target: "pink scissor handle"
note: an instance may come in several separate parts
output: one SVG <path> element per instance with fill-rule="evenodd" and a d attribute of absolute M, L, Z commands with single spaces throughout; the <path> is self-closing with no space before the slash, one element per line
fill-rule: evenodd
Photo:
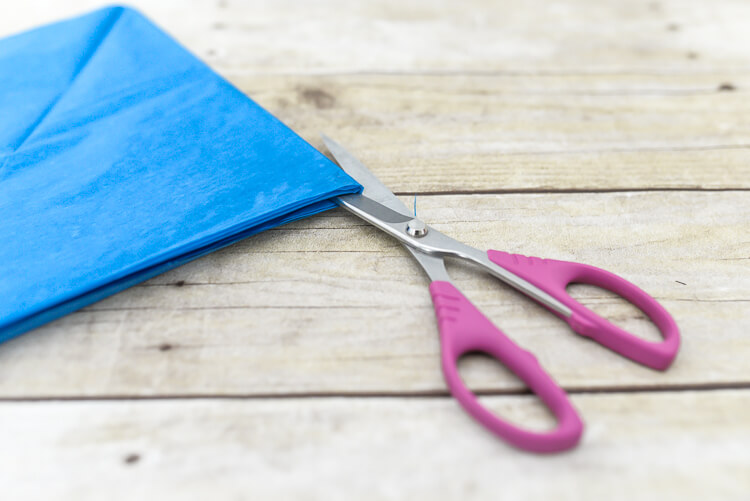
<path fill-rule="evenodd" d="M 514 343 L 488 319 L 450 283 L 445 281 L 433 281 L 430 288 L 440 331 L 443 373 L 450 391 L 468 413 L 489 430 L 516 447 L 533 452 L 557 452 L 571 448 L 579 442 L 583 426 L 581 421 L 565 393 L 541 367 L 534 356 Z M 476 396 L 463 382 L 458 371 L 457 364 L 460 357 L 471 352 L 484 352 L 499 361 L 518 376 L 547 406 L 558 420 L 557 428 L 548 432 L 531 432 L 502 420 L 480 404 Z"/>
<path fill-rule="evenodd" d="M 553 311 L 570 325 L 573 330 L 632 360 L 655 369 L 664 370 L 672 363 L 679 349 L 680 340 L 678 327 L 669 313 L 653 298 L 636 286 L 622 278 L 607 271 L 584 264 L 525 256 L 490 250 L 487 255 L 491 261 L 521 277 L 556 298 L 571 310 L 572 315 L 567 317 Z M 582 305 L 567 293 L 566 288 L 570 283 L 579 283 L 592 285 L 606 289 L 619 295 L 643 311 L 659 329 L 664 339 L 660 342 L 650 342 L 637 337 L 608 321 Z"/>

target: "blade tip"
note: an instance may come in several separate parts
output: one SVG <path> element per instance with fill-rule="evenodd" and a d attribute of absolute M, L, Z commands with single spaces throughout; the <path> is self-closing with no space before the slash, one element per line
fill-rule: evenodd
<path fill-rule="evenodd" d="M 319 135 L 325 144 L 327 145 L 332 142 L 333 142 L 331 138 L 324 133 L 323 132 L 319 132 Z"/>

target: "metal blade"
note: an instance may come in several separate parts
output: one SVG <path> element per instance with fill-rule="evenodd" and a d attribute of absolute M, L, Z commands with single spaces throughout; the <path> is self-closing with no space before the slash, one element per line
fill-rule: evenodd
<path fill-rule="evenodd" d="M 416 260 L 427 274 L 431 281 L 450 281 L 450 278 L 446 270 L 443 257 L 426 254 L 405 244 L 402 244 Z"/>
<path fill-rule="evenodd" d="M 572 311 L 557 299 L 512 272 L 501 267 L 491 261 L 486 253 L 455 240 L 432 228 L 418 237 L 409 231 L 410 224 L 421 221 L 411 215 L 405 205 L 360 162 L 341 146 L 321 133 L 324 142 L 342 169 L 363 186 L 363 194 L 344 195 L 334 198 L 339 205 L 400 241 L 415 258 L 433 281 L 450 281 L 442 259 L 447 255 L 468 260 L 482 267 L 507 284 L 566 317 L 571 317 Z"/>
<path fill-rule="evenodd" d="M 363 186 L 363 195 L 409 218 L 413 217 L 412 213 L 406 207 L 374 174 L 357 159 L 343 147 L 322 133 L 321 136 L 326 146 L 338 164 L 347 174 L 353 178 Z"/>

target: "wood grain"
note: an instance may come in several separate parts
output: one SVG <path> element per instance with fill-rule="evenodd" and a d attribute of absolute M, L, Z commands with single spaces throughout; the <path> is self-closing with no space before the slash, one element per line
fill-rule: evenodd
<path fill-rule="evenodd" d="M 166 274 L 5 344 L 0 352 L 0 397 L 199 395 L 247 395 L 319 393 L 444 393 L 436 328 L 425 277 L 397 242 L 339 210 L 261 234 Z M 449 196 L 418 197 L 418 214 L 444 232 L 477 247 L 582 261 L 615 271 L 648 290 L 673 313 L 683 333 L 682 352 L 669 372 L 661 373 L 637 366 L 570 332 L 566 326 L 544 310 L 500 286 L 497 281 L 461 267 L 450 267 L 458 286 L 513 338 L 538 355 L 543 365 L 568 389 L 750 385 L 744 361 L 750 354 L 745 328 L 749 323 L 750 279 L 745 271 L 750 249 L 750 205 L 745 192 L 647 192 L 635 193 Z M 584 302 L 624 327 L 653 340 L 657 336 L 639 312 L 612 295 L 596 289 Z M 514 378 L 493 365 L 470 360 L 464 374 L 476 390 L 516 392 L 522 388 Z"/>
<path fill-rule="evenodd" d="M 263 1 L 207 0 L 135 0 L 131 2 L 220 72 L 271 73 L 391 72 L 527 73 L 531 74 L 598 73 L 662 74 L 669 73 L 748 72 L 747 48 L 750 43 L 750 34 L 742 21 L 750 18 L 750 4 L 742 0 L 705 1 L 697 0 L 605 0 L 525 1 L 522 8 L 510 0 L 420 0 L 405 2 L 398 0 L 355 2 L 344 0 L 320 0 L 313 2 L 289 0 Z M 78 0 L 71 2 L 32 0 L 0 18 L 0 33 L 11 33 L 107 4 L 101 0 Z"/>
<path fill-rule="evenodd" d="M 322 131 L 344 144 L 397 193 L 542 191 L 546 192 L 657 189 L 750 189 L 750 102 L 746 90 L 720 91 L 720 76 L 663 76 L 593 75 L 569 77 L 535 76 L 438 76 L 370 75 L 261 77 L 229 75 L 232 82 L 321 150 L 326 151 L 318 134 Z M 741 88 L 748 88 L 750 78 L 736 77 L 731 80 Z"/>
<path fill-rule="evenodd" d="M 4 498 L 16 501 L 47 499 L 99 500 L 104 492 L 110 500 L 154 499 L 403 500 L 409 499 L 548 500 L 551 494 L 559 500 L 601 499 L 618 500 L 745 500 L 750 487 L 750 391 L 737 391 L 576 395 L 573 402 L 586 417 L 588 428 L 580 447 L 568 453 L 543 457 L 519 453 L 496 440 L 468 419 L 455 402 L 447 398 L 360 398 L 241 400 L 50 402 L 0 404 L 0 440 L 6 453 L 0 455 L 0 475 Z M 485 404 L 513 420 L 529 420 L 542 427 L 547 422 L 528 396 L 484 398 Z"/>

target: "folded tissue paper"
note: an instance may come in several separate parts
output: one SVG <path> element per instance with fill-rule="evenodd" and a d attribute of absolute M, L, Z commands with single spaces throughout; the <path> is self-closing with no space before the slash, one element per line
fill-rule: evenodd
<path fill-rule="evenodd" d="M 197 59 L 139 13 L 129 8 L 112 7 L 0 40 L 0 342 L 262 230 L 333 207 L 330 197 L 358 191 L 362 188 L 322 154 Z"/>

